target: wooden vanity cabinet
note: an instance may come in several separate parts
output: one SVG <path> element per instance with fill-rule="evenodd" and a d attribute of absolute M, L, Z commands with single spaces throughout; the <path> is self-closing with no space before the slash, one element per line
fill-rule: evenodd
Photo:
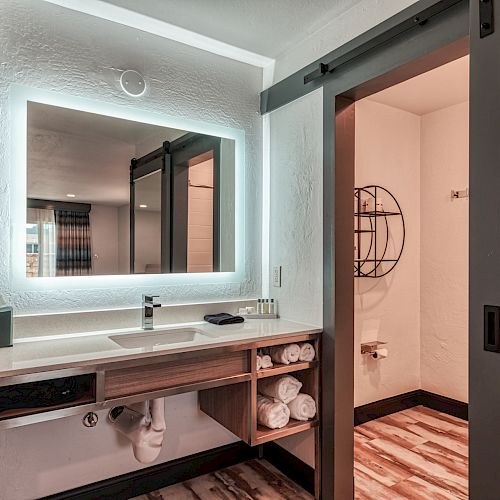
<path fill-rule="evenodd" d="M 106 409 L 151 399 L 194 391 L 198 392 L 200 409 L 250 446 L 258 446 L 271 441 L 312 429 L 314 429 L 315 463 L 319 464 L 320 436 L 319 431 L 320 381 L 320 334 L 305 332 L 273 339 L 209 348 L 203 350 L 165 354 L 153 353 L 151 357 L 124 359 L 102 363 L 89 364 L 56 370 L 0 377 L 0 401 L 13 388 L 26 386 L 35 387 L 38 382 L 48 385 L 65 378 L 77 382 L 74 386 L 79 388 L 78 397 L 58 404 L 42 405 L 30 401 L 29 391 L 20 391 L 24 400 L 0 411 L 0 430 Z M 301 391 L 310 395 L 316 400 L 318 410 L 316 418 L 306 422 L 291 421 L 284 428 L 272 430 L 257 424 L 257 397 L 259 380 L 290 373 L 303 383 Z M 308 341 L 314 344 L 317 358 L 310 362 L 299 362 L 287 365 L 275 364 L 272 368 L 257 370 L 257 353 L 261 348 Z M 320 468 L 318 464 L 315 469 L 315 498 L 319 498 L 319 483 Z"/>
<path fill-rule="evenodd" d="M 112 407 L 182 393 L 198 391 L 200 409 L 249 445 L 254 446 L 315 427 L 319 424 L 318 418 L 308 422 L 291 421 L 285 428 L 273 430 L 258 425 L 256 406 L 259 380 L 289 373 L 303 382 L 303 391 L 313 396 L 319 406 L 319 334 L 305 332 L 270 340 L 256 341 L 186 352 L 158 354 L 154 356 L 115 361 L 101 364 L 0 378 L 0 396 L 13 388 L 22 388 L 27 384 L 50 384 L 65 378 L 80 382 L 81 391 L 75 399 L 57 404 L 37 404 L 30 400 L 28 391 L 20 391 L 25 401 L 17 401 L 16 408 L 0 410 L 0 429 L 19 426 Z M 305 341 L 314 343 L 317 355 L 313 362 L 299 362 L 288 365 L 275 365 L 270 369 L 256 370 L 257 351 L 261 348 Z"/>

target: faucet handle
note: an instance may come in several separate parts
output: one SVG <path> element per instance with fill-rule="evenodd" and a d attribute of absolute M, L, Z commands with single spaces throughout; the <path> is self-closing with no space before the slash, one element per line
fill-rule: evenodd
<path fill-rule="evenodd" d="M 154 302 L 156 301 L 154 300 L 159 298 L 159 295 L 151 295 L 143 294 L 142 298 L 143 302 L 144 303 L 151 304 L 155 307 L 160 307 L 161 305 L 160 303 Z"/>

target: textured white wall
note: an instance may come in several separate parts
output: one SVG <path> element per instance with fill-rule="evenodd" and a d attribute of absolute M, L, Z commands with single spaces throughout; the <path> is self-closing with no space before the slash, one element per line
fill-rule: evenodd
<path fill-rule="evenodd" d="M 378 279 L 359 278 L 355 280 L 355 340 L 354 347 L 355 383 L 355 407 L 360 405 L 420 388 L 420 173 L 420 117 L 402 110 L 367 100 L 356 102 L 355 148 L 356 152 L 356 186 L 377 184 L 389 190 L 398 200 L 405 218 L 406 240 L 402 258 L 393 271 L 386 276 Z M 377 360 L 360 354 L 360 342 L 377 339 L 388 342 L 389 358 Z M 399 226 L 391 227 L 391 231 L 398 232 Z"/>
<path fill-rule="evenodd" d="M 120 289 L 79 290 L 77 294 L 67 290 L 47 290 L 21 293 L 12 288 L 10 273 L 10 242 L 9 183 L 11 158 L 10 141 L 11 120 L 8 96 L 9 86 L 13 83 L 99 100 L 127 107 L 138 107 L 147 111 L 203 121 L 244 130 L 246 135 L 245 154 L 245 206 L 246 268 L 243 283 L 234 283 L 162 287 L 154 289 L 170 302 L 183 303 L 256 296 L 260 287 L 260 217 L 261 125 L 258 96 L 262 82 L 262 70 L 116 24 L 35 0 L 0 2 L 0 45 L 2 49 L 2 68 L 0 78 L 0 299 L 13 305 L 18 313 L 57 311 L 111 307 L 124 307 L 137 305 L 144 288 L 125 287 Z M 145 75 L 149 87 L 146 95 L 137 99 L 128 98 L 119 88 L 120 70 L 135 68 Z"/>
<path fill-rule="evenodd" d="M 274 75 L 274 82 L 278 82 L 347 42 L 416 2 L 418 0 L 363 0 L 354 3 L 352 7 L 333 19 L 327 24 L 282 54 L 276 61 Z"/>
<path fill-rule="evenodd" d="M 421 376 L 423 389 L 462 401 L 468 402 L 468 214 L 469 204 L 467 199 L 450 200 L 450 189 L 464 189 L 468 184 L 468 103 L 465 102 L 422 116 L 421 125 L 421 344 Z"/>
<path fill-rule="evenodd" d="M 11 122 L 8 92 L 10 84 L 15 83 L 146 110 L 245 130 L 245 210 L 246 264 L 244 282 L 200 286 L 196 285 L 154 288 L 169 303 L 182 303 L 227 300 L 258 295 L 260 284 L 261 126 L 258 97 L 262 80 L 261 70 L 250 66 L 37 0 L 11 0 L 0 4 L 0 45 L 2 49 L 0 80 L 0 300 L 13 304 L 18 313 L 48 312 L 138 306 L 143 288 L 114 288 L 95 290 L 48 290 L 21 293 L 12 288 L 10 272 L 10 237 L 9 186 L 11 157 L 10 142 Z M 101 423 L 94 430 L 84 430 L 79 416 L 18 429 L 0 432 L 0 500 L 32 499 L 128 472 L 140 467 L 133 457 L 129 446 L 119 439 L 106 423 L 106 412 L 100 412 Z M 234 436 L 198 410 L 196 392 L 167 399 L 167 443 L 157 463 L 218 446 L 234 441 Z M 145 75 L 149 87 L 146 95 L 138 99 L 127 97 L 119 88 L 120 69 L 137 69 Z"/>
<path fill-rule="evenodd" d="M 282 288 L 273 287 L 271 277 L 270 296 L 277 299 L 279 312 L 283 318 L 322 326 L 323 291 L 322 234 L 322 155 L 323 135 L 322 88 L 273 112 L 270 116 L 271 147 L 270 156 L 271 164 L 270 257 L 271 275 L 273 266 L 282 266 Z M 278 441 L 281 445 L 310 465 L 314 467 L 314 448 L 313 431 Z"/>
<path fill-rule="evenodd" d="M 278 299 L 279 314 L 287 319 L 318 325 L 322 325 L 322 286 L 323 282 L 322 245 L 322 156 L 323 133 L 322 88 L 273 112 L 270 116 L 271 142 L 271 183 L 270 256 L 271 276 L 273 266 L 282 266 L 282 288 L 271 287 L 270 291 L 271 297 Z"/>

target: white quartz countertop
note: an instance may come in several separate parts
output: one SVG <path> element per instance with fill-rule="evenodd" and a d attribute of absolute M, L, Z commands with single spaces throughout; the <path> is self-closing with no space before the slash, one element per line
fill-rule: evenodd
<path fill-rule="evenodd" d="M 150 347 L 126 348 L 121 346 L 109 337 L 116 335 L 133 335 L 144 331 L 139 328 L 134 328 L 87 333 L 79 333 L 68 335 L 47 336 L 14 341 L 14 347 L 0 348 L 0 378 L 52 370 L 99 365 L 117 361 L 143 358 L 183 352 L 188 352 L 255 341 L 273 339 L 300 333 L 319 333 L 323 330 L 319 327 L 278 319 L 247 319 L 244 323 L 220 326 L 202 322 L 196 322 L 171 325 L 155 325 L 155 330 L 149 333 L 164 333 L 170 329 L 189 328 L 196 329 L 208 335 L 197 336 L 195 341 L 180 342 Z"/>

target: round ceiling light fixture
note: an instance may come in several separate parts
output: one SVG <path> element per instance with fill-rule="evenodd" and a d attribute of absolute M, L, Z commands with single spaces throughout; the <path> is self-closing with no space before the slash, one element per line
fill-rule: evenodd
<path fill-rule="evenodd" d="M 128 95 L 135 97 L 139 97 L 145 93 L 146 87 L 145 80 L 141 74 L 134 70 L 126 70 L 121 74 L 120 79 L 120 84 L 124 92 Z"/>

